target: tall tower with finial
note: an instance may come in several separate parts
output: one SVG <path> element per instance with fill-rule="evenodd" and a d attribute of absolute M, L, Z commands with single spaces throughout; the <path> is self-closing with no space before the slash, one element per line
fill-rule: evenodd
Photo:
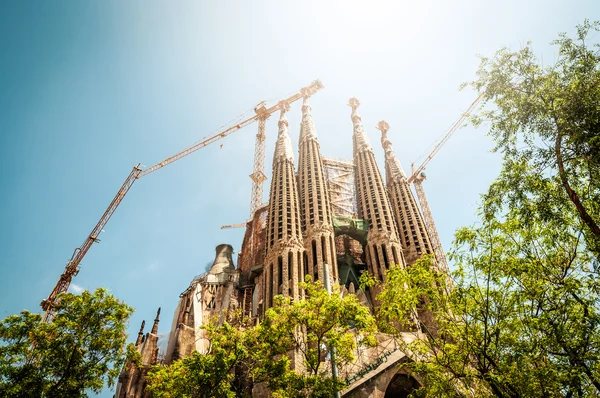
<path fill-rule="evenodd" d="M 352 108 L 351 118 L 353 125 L 353 156 L 356 173 L 355 181 L 356 185 L 357 204 L 359 216 L 369 223 L 366 251 L 366 259 L 369 270 L 377 279 L 384 280 L 385 272 L 391 264 L 405 265 L 400 242 L 397 233 L 397 229 L 381 174 L 375 160 L 375 155 L 362 126 L 361 117 L 357 114 L 357 109 L 360 104 L 356 98 L 351 98 L 348 105 Z"/>
<path fill-rule="evenodd" d="M 410 187 L 407 177 L 403 170 L 399 161 L 392 148 L 392 144 L 387 135 L 389 128 L 388 122 L 380 121 L 376 127 L 382 132 L 381 142 L 385 153 L 386 183 L 389 194 L 393 207 L 394 215 L 398 225 L 398 230 L 404 251 L 404 255 L 407 265 L 412 265 L 423 253 L 432 254 L 432 245 L 428 234 L 425 228 L 423 220 Z"/>
<path fill-rule="evenodd" d="M 273 160 L 272 175 L 269 202 L 266 237 L 266 253 L 263 277 L 263 306 L 264 310 L 273 306 L 273 297 L 279 294 L 299 298 L 299 281 L 303 279 L 303 260 L 304 250 L 301 230 L 300 207 L 295 172 L 294 157 L 290 138 L 288 132 L 288 124 L 286 113 L 289 109 L 289 104 L 283 102 L 279 105 L 281 110 L 280 119 L 278 125 L 279 130 Z"/>
<path fill-rule="evenodd" d="M 328 264 L 330 268 L 330 278 L 333 284 L 338 282 L 337 258 L 335 249 L 332 213 L 330 198 L 324 175 L 319 143 L 311 113 L 311 107 L 308 102 L 309 92 L 303 92 L 304 98 L 302 109 L 302 119 L 299 140 L 299 158 L 298 181 L 300 196 L 301 221 L 306 259 L 304 266 L 304 273 L 310 275 L 315 280 L 323 280 L 323 264 Z"/>

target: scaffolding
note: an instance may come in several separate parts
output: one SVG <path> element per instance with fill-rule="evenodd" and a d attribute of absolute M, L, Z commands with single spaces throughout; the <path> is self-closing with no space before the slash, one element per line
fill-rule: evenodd
<path fill-rule="evenodd" d="M 324 157 L 322 160 L 323 164 L 324 176 L 327 182 L 334 216 L 352 218 L 356 218 L 357 210 L 355 187 L 355 172 L 353 162 L 347 160 Z"/>

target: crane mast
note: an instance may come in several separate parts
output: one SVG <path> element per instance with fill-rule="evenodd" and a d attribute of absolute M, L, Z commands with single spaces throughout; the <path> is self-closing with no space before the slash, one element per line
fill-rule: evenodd
<path fill-rule="evenodd" d="M 430 207 L 424 191 L 422 183 L 426 178 L 424 171 L 425 168 L 441 148 L 458 129 L 473 110 L 483 98 L 483 93 L 473 101 L 469 107 L 451 127 L 444 137 L 438 142 L 420 166 L 415 169 L 414 163 L 411 165 L 412 169 L 412 174 L 407 181 L 413 184 L 415 188 L 422 212 L 426 229 L 429 235 L 438 264 L 444 271 L 448 272 L 448 265 L 439 234 L 435 225 Z"/>
<path fill-rule="evenodd" d="M 252 180 L 252 187 L 250 209 L 250 220 L 258 208 L 262 205 L 263 201 L 264 183 L 267 179 L 265 172 L 265 161 L 266 143 L 266 120 L 276 111 L 280 109 L 281 104 L 285 104 L 289 105 L 302 98 L 311 96 L 324 87 L 318 79 L 309 86 L 302 89 L 296 94 L 272 107 L 267 109 L 264 102 L 259 103 L 254 109 L 258 122 L 258 132 L 256 136 L 253 172 L 250 176 Z M 247 224 L 245 222 L 235 224 L 223 225 L 220 229 L 233 229 L 243 227 Z"/>
<path fill-rule="evenodd" d="M 91 232 L 80 247 L 75 249 L 70 260 L 68 262 L 56 285 L 48 297 L 41 302 L 41 306 L 45 313 L 43 317 L 43 322 L 50 322 L 54 313 L 54 306 L 56 298 L 58 294 L 67 292 L 72 279 L 79 271 L 79 264 L 94 242 L 99 242 L 98 237 L 109 220 L 133 184 L 139 176 L 142 171 L 139 164 L 132 169 L 132 170 L 105 212 Z"/>
<path fill-rule="evenodd" d="M 257 136 L 257 150 L 253 176 L 258 170 L 264 177 L 264 158 L 265 124 L 266 120 L 271 114 L 279 109 L 280 102 L 267 109 L 263 102 L 255 108 L 255 115 L 223 130 L 204 140 L 187 148 L 168 158 L 144 170 L 141 169 L 139 164 L 134 167 L 99 221 L 80 247 L 75 249 L 56 285 L 47 298 L 42 301 L 40 305 L 45 313 L 43 317 L 43 322 L 51 322 L 54 314 L 54 308 L 58 294 L 67 292 L 72 278 L 78 274 L 81 262 L 94 242 L 99 242 L 98 236 L 116 210 L 135 181 L 188 155 L 219 140 L 244 127 L 258 120 L 259 124 L 259 132 Z M 312 94 L 323 88 L 322 82 L 316 80 L 293 95 L 283 100 L 283 102 L 292 103 L 308 94 Z M 260 192 L 256 187 L 256 198 L 260 206 L 262 199 L 262 184 L 266 179 L 266 175 L 261 181 L 261 177 L 253 178 L 254 183 L 260 186 Z M 255 199 L 253 185 L 253 205 Z"/>
<path fill-rule="evenodd" d="M 249 175 L 252 180 L 252 187 L 250 209 L 250 218 L 252 218 L 255 212 L 262 203 L 263 197 L 263 190 L 264 183 L 267 179 L 264 166 L 266 147 L 266 121 L 269 116 L 264 102 L 262 102 L 255 108 L 255 112 L 258 116 L 258 132 L 256 136 L 255 147 L 253 173 Z"/>

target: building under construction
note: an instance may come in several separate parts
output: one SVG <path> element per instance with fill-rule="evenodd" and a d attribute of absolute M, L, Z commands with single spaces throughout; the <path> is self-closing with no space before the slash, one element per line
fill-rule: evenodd
<path fill-rule="evenodd" d="M 298 284 L 309 274 L 313 280 L 324 280 L 324 264 L 329 264 L 331 282 L 341 285 L 343 294 L 356 294 L 363 303 L 372 307 L 373 297 L 359 288 L 358 277 L 365 271 L 384 281 L 386 270 L 393 264 L 411 266 L 422 254 L 435 252 L 424 221 L 405 174 L 387 136 L 389 125 L 383 121 L 378 124 L 385 158 L 385 180 L 375 159 L 375 153 L 358 115 L 359 101 L 353 97 L 349 103 L 351 110 L 347 138 L 353 140 L 352 160 L 326 158 L 322 154 L 309 100 L 311 92 L 303 91 L 302 117 L 297 154 L 293 153 L 286 114 L 290 104 L 279 103 L 278 134 L 274 150 L 268 203 L 264 205 L 253 204 L 251 218 L 245 225 L 246 229 L 236 266 L 232 257 L 232 245 L 218 245 L 214 264 L 207 273 L 196 277 L 180 296 L 171 327 L 166 351 L 159 357 L 157 344 L 158 316 L 150 333 L 143 335 L 143 326 L 135 345 L 142 354 L 144 369 L 137 369 L 131 364 L 126 365 L 119 379 L 116 397 L 144 397 L 145 369 L 158 362 L 170 363 L 188 355 L 193 351 L 206 352 L 208 346 L 200 326 L 213 316 L 224 318 L 229 311 L 239 310 L 258 323 L 267 309 L 273 305 L 276 294 L 300 299 L 303 294 Z M 342 395 L 350 397 L 365 397 L 404 396 L 419 383 L 408 375 L 398 373 L 397 364 L 406 359 L 391 340 L 381 340 L 380 347 L 361 354 L 353 365 L 339 371 L 348 384 Z M 262 188 L 263 175 L 256 169 L 253 180 Z M 264 117 L 256 139 L 264 141 Z"/>

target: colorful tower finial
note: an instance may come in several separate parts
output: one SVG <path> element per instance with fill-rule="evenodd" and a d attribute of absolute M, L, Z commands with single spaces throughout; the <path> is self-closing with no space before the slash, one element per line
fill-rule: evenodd
<path fill-rule="evenodd" d="M 398 159 L 392 149 L 392 144 L 387 135 L 387 133 L 390 127 L 386 121 L 383 120 L 378 123 L 376 128 L 382 132 L 381 142 L 385 152 L 385 158 L 386 176 L 389 186 L 390 178 L 406 178 L 406 175 Z"/>

